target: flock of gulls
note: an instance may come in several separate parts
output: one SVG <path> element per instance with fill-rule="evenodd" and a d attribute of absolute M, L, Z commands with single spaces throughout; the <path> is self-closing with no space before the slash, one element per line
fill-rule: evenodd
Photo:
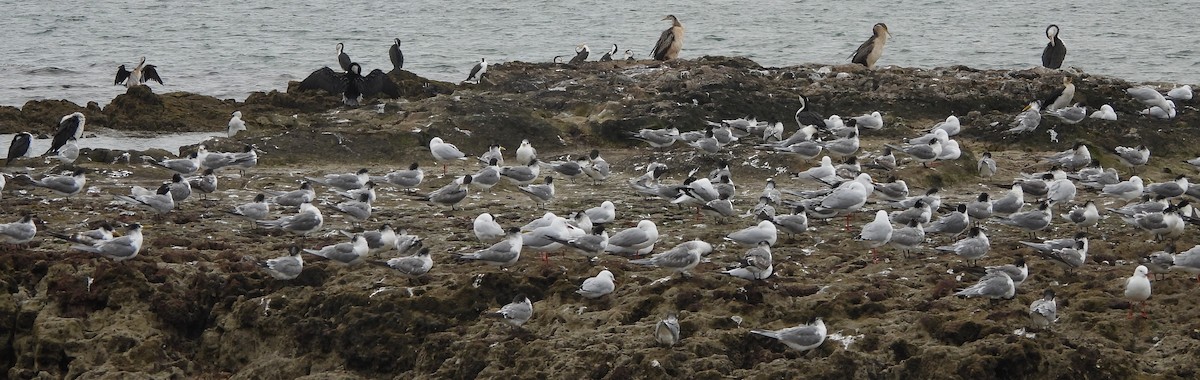
<path fill-rule="evenodd" d="M 765 181 L 762 190 L 737 190 L 728 160 L 706 172 L 694 167 L 680 183 L 668 180 L 663 162 L 623 170 L 645 172 L 620 184 L 609 181 L 617 172 L 596 149 L 569 160 L 547 160 L 525 139 L 508 158 L 499 144 L 474 157 L 440 136 L 428 141 L 430 163 L 442 164 L 441 176 L 427 176 L 420 162 L 376 177 L 370 169 L 297 178 L 298 189 L 260 192 L 251 202 L 228 206 L 224 214 L 255 226 L 244 234 L 288 233 L 299 238 L 281 257 L 258 261 L 263 270 L 279 280 L 296 279 L 306 267 L 306 254 L 349 267 L 367 263 L 385 267 L 419 285 L 435 268 L 430 246 L 444 239 L 434 236 L 420 237 L 386 223 L 375 227 L 375 202 L 386 196 L 402 202 L 424 202 L 454 211 L 473 191 L 484 197 L 496 196 L 495 187 L 507 186 L 529 198 L 526 208 L 545 212 L 526 221 L 501 220 L 485 210 L 474 218 L 471 231 L 478 241 L 478 249 L 454 255 L 459 266 L 475 262 L 507 269 L 521 261 L 522 253 L 539 252 L 544 263 L 551 252 L 571 251 L 592 265 L 607 255 L 686 277 L 716 249 L 745 250 L 719 273 L 749 281 L 769 281 L 775 273 L 772 251 L 820 228 L 837 229 L 836 221 L 878 261 L 879 251 L 892 246 L 906 257 L 932 248 L 976 266 L 994 256 L 989 234 L 1024 232 L 1030 237 L 1020 242 L 1038 259 L 1015 256 L 1010 264 L 982 267 L 977 281 L 954 294 L 969 298 L 1012 300 L 1038 265 L 1052 263 L 1066 268 L 1064 283 L 1088 263 L 1089 231 L 1108 214 L 1160 241 L 1178 238 L 1200 215 L 1187 199 L 1200 197 L 1200 189 L 1185 176 L 1154 184 L 1134 174 L 1152 163 L 1147 147 L 1091 147 L 1081 144 L 1041 159 L 1049 171 L 1020 174 L 1001 194 L 944 194 L 937 188 L 911 192 L 899 170 L 914 165 L 929 167 L 959 159 L 962 152 L 955 138 L 967 126 L 951 115 L 922 134 L 869 152 L 860 142 L 861 136 L 886 127 L 880 111 L 854 117 L 824 116 L 810 110 L 807 97 L 799 97 L 795 131 L 786 134 L 787 125 L 744 118 L 709 122 L 703 130 L 643 129 L 628 135 L 658 153 L 682 145 L 700 155 L 731 158 L 734 146 L 753 147 L 749 152 L 790 157 L 813 166 Z M 0 176 L 0 196 L 10 181 L 17 197 L 43 198 L 46 191 L 64 197 L 66 211 L 82 203 L 101 203 L 103 210 L 140 209 L 156 220 L 122 225 L 106 222 L 95 230 L 73 231 L 63 226 L 49 226 L 49 237 L 68 242 L 70 248 L 121 262 L 138 256 L 153 225 L 194 198 L 223 194 L 221 173 L 255 170 L 260 152 L 252 146 L 237 152 L 212 152 L 203 147 L 187 157 L 154 161 L 165 181 L 151 185 L 127 183 L 110 199 L 79 196 L 88 190 L 88 169 L 73 167 L 68 174 Z M 557 179 L 584 181 L 570 186 L 613 193 L 633 191 L 648 202 L 658 198 L 730 227 L 722 241 L 690 240 L 667 248 L 655 220 L 624 215 L 611 200 L 559 215 L 549 211 L 559 196 Z M 361 97 L 396 90 L 380 69 L 364 76 L 338 43 L 337 56 L 341 74 L 327 67 L 312 73 L 300 86 L 343 94 L 347 105 L 357 105 Z M 1127 280 L 1123 295 L 1142 309 L 1152 293 L 1148 276 L 1177 270 L 1200 276 L 1200 245 L 1178 253 L 1171 246 L 1147 256 Z M 1014 116 L 1009 133 L 1027 133 L 1038 129 L 1045 114 L 1072 125 L 1088 118 L 1073 102 L 1076 90 L 1068 74 L 1061 87 Z M 1190 87 L 1176 88 L 1165 95 L 1150 87 L 1136 87 L 1126 92 L 1148 108 L 1129 111 L 1167 120 L 1178 114 L 1174 102 L 1191 100 Z M 828 338 L 826 323 L 818 318 L 813 323 L 776 330 L 750 330 L 801 351 L 818 347 Z M 42 237 L 36 215 L 28 214 L 0 226 L 0 242 L 12 250 Z M 47 156 L 59 157 L 84 135 L 85 116 L 76 113 L 63 117 Z M 512 302 L 486 314 L 519 328 L 534 316 L 534 300 L 517 294 Z M 1058 319 L 1055 288 L 1049 287 L 1028 308 L 1032 326 L 1049 329 Z M 579 283 L 578 296 L 589 299 L 610 296 L 622 281 L 606 268 Z M 851 57 L 853 62 L 874 68 L 890 33 L 881 22 Z M 655 60 L 674 60 L 682 47 L 683 26 L 675 16 L 666 17 L 673 25 L 662 33 L 652 54 Z M 326 212 L 344 215 L 347 240 L 329 246 L 307 246 L 307 236 L 332 231 Z M 669 347 L 681 339 L 678 315 L 672 312 L 655 325 L 652 339 Z M 144 59 L 130 72 L 120 67 L 116 83 L 132 86 L 162 79 Z M 1043 64 L 1053 69 L 1061 66 L 1066 52 L 1055 25 L 1049 26 Z M 6 167 L 27 157 L 31 134 L 14 136 L 7 155 Z M 991 180 L 1005 164 L 985 151 L 975 166 L 981 179 Z M 1123 180 L 1118 169 L 1101 167 L 1091 148 L 1115 155 L 1131 172 Z M 1117 118 L 1111 106 L 1105 106 L 1089 116 L 1100 122 Z M 403 66 L 399 38 L 388 52 L 396 69 Z M 230 136 L 246 128 L 238 111 L 230 122 Z M 487 68 L 483 58 L 467 79 L 481 79 Z M 586 60 L 589 49 L 582 44 L 571 64 Z M 1079 231 L 1045 239 L 1036 234 L 1064 230 Z M 479 166 L 462 175 L 449 173 L 473 162 Z M 433 180 L 437 189 L 420 195 L 415 191 Z M 868 222 L 860 225 L 853 220 L 864 213 Z M 1200 157 L 1187 162 L 1200 170 Z M 384 193 L 386 187 L 408 191 Z M 819 228 L 814 220 L 831 220 Z M 605 59 L 617 52 L 615 44 Z"/>

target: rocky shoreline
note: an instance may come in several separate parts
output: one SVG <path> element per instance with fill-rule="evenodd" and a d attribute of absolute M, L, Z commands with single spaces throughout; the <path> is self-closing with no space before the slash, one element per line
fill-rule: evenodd
<path fill-rule="evenodd" d="M 475 156 L 495 142 L 511 148 L 528 138 L 545 158 L 600 148 L 619 174 L 604 185 L 564 182 L 550 209 L 561 216 L 611 198 L 620 206 L 619 229 L 646 217 L 660 221 L 664 249 L 694 237 L 717 244 L 725 234 L 749 225 L 752 219 L 736 219 L 727 226 L 693 218 L 691 212 L 631 194 L 626 183 L 653 160 L 671 165 L 670 182 L 681 181 L 691 167 L 712 168 L 717 160 L 682 146 L 653 151 L 623 137 L 623 131 L 671 126 L 702 130 L 705 121 L 750 116 L 784 123 L 793 132 L 798 95 L 806 95 L 817 112 L 850 116 L 881 110 L 888 126 L 864 136 L 863 151 L 878 152 L 884 142 L 915 136 L 952 113 L 963 121 L 963 157 L 932 171 L 915 166 L 897 172 L 914 190 L 943 185 L 947 194 L 998 193 L 1022 168 L 1038 166 L 1038 158 L 1085 141 L 1105 166 L 1117 167 L 1114 146 L 1146 144 L 1155 157 L 1142 176 L 1158 182 L 1193 170 L 1180 161 L 1197 156 L 1195 101 L 1183 103 L 1178 118 L 1158 122 L 1135 114 L 1143 107 L 1123 92 L 1137 83 L 1079 72 L 1048 70 L 976 70 L 965 67 L 865 69 L 856 65 L 765 68 L 745 58 L 705 57 L 671 62 L 594 62 L 577 66 L 513 62 L 493 66 L 481 85 L 429 81 L 403 71 L 390 74 L 402 87 L 403 99 L 367 102 L 361 109 L 344 109 L 335 95 L 290 92 L 253 93 L 244 103 L 185 93 L 158 94 L 137 86 L 102 108 L 59 101 L 31 101 L 20 108 L 0 107 L 0 133 L 51 134 L 62 115 L 83 111 L 91 126 L 136 131 L 223 131 L 231 111 L 242 110 L 250 129 L 234 138 L 210 141 L 212 150 L 234 150 L 248 142 L 262 149 L 260 164 L 245 177 L 222 174 L 227 187 L 209 206 L 192 201 L 163 221 L 147 222 L 147 248 L 138 259 L 117 263 L 71 251 L 61 242 L 39 238 L 29 247 L 0 254 L 0 329 L 0 368 L 11 378 L 566 378 L 1060 378 L 1191 378 L 1198 371 L 1190 355 L 1200 343 L 1195 279 L 1175 275 L 1154 283 L 1151 318 L 1128 321 L 1120 286 L 1138 258 L 1162 247 L 1110 217 L 1100 223 L 1087 266 L 1070 274 L 1039 258 L 1032 259 L 1031 277 L 1013 300 L 995 304 L 946 296 L 978 278 L 976 270 L 953 257 L 926 251 L 906 260 L 891 249 L 879 264 L 836 223 L 815 223 L 811 233 L 775 247 L 777 276 L 762 282 L 741 281 L 718 273 L 745 249 L 722 244 L 692 279 L 655 282 L 668 274 L 606 255 L 595 268 L 579 255 L 554 255 L 546 265 L 529 252 L 508 272 L 453 260 L 452 253 L 482 248 L 470 233 L 471 218 L 483 211 L 500 209 L 502 223 L 519 225 L 540 216 L 512 186 L 471 197 L 458 212 L 415 201 L 401 190 L 381 191 L 377 215 L 360 226 L 334 216 L 321 236 L 308 239 L 313 248 L 343 239 L 334 229 L 370 229 L 385 221 L 428 239 L 436 260 L 431 278 L 417 286 L 375 265 L 347 268 L 313 260 L 298 279 L 278 282 L 252 262 L 282 255 L 294 238 L 253 229 L 220 213 L 264 189 L 290 190 L 298 176 L 353 171 L 359 167 L 399 169 L 416 160 L 428 169 L 421 193 L 441 187 L 425 144 L 441 135 Z M 66 204 L 43 201 L 47 191 L 16 193 L 11 182 L 0 202 L 4 223 L 29 210 L 46 220 L 45 230 L 78 230 L 107 218 L 138 222 L 152 217 L 109 202 L 131 182 L 156 183 L 165 171 L 139 163 L 109 164 L 113 152 L 96 152 L 79 164 L 97 173 L 90 182 L 100 188 Z M 1037 132 L 1013 137 L 1002 133 L 1028 100 L 1052 91 L 1066 74 L 1074 77 L 1079 102 L 1093 107 L 1111 103 L 1120 119 L 1065 125 L 1046 118 Z M 766 177 L 810 166 L 742 144 L 731 153 L 740 211 L 750 207 Z M 748 333 L 750 328 L 781 328 L 806 322 L 820 316 L 841 337 L 805 354 Z M 1027 325 L 1026 308 L 1048 286 L 1058 290 L 1062 319 L 1054 329 L 1031 336 L 1013 333 Z M 479 314 L 507 303 L 519 291 L 534 300 L 535 316 L 519 333 Z M 573 291 L 602 266 L 616 273 L 617 292 L 595 301 L 582 300 Z M 1034 255 L 1018 247 L 1016 230 L 997 225 L 987 265 L 1007 264 L 1015 254 Z M 675 347 L 658 347 L 649 333 L 666 312 L 679 312 L 683 340 Z M 991 150 L 1005 166 L 993 182 L 973 176 L 976 155 Z M 1074 232 L 1057 216 L 1051 238 Z M 1175 243 L 1183 251 L 1198 241 L 1187 233 Z M 1047 127 L 1057 130 L 1059 143 L 1050 142 Z M 39 172 L 52 167 L 33 159 Z M 474 165 L 450 169 L 473 173 Z"/>

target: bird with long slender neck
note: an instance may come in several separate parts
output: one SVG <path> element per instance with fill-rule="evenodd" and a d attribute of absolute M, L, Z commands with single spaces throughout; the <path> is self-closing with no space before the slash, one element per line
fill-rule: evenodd
<path fill-rule="evenodd" d="M 682 25 L 674 15 L 668 15 L 661 20 L 672 20 L 672 26 L 662 32 L 658 41 L 652 51 L 652 56 L 654 60 L 664 61 L 676 59 L 682 47 L 684 34 L 684 29 Z"/>
<path fill-rule="evenodd" d="M 878 23 L 873 26 L 873 35 L 860 45 L 851 56 L 852 63 L 861 64 L 872 70 L 881 56 L 887 41 L 890 35 L 887 25 L 884 23 Z"/>
<path fill-rule="evenodd" d="M 1043 51 L 1042 56 L 1042 65 L 1047 68 L 1056 69 L 1060 68 L 1065 58 L 1066 52 L 1065 46 L 1059 38 L 1059 26 L 1052 24 L 1045 29 L 1045 33 L 1049 41 Z"/>

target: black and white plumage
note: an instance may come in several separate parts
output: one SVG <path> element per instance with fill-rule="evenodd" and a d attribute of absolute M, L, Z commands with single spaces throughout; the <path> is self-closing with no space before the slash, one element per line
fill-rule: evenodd
<path fill-rule="evenodd" d="M 873 26 L 873 35 L 860 45 L 851 56 L 851 62 L 864 65 L 869 69 L 873 68 L 882 54 L 890 33 L 886 24 L 882 23 L 878 23 Z"/>
<path fill-rule="evenodd" d="M 391 268 L 396 270 L 404 277 L 414 280 L 424 276 L 432 269 L 433 261 L 428 248 L 422 248 L 417 254 L 411 256 L 394 258 L 387 260 L 386 265 Z"/>
<path fill-rule="evenodd" d="M 529 298 L 523 295 L 516 295 L 511 303 L 505 305 L 497 311 L 483 314 L 490 317 L 499 318 L 510 325 L 514 328 L 518 328 L 532 317 L 532 304 Z"/>
<path fill-rule="evenodd" d="M 134 223 L 127 226 L 127 231 L 123 236 L 116 238 L 97 242 L 94 244 L 85 244 L 83 243 L 71 246 L 72 249 L 84 251 L 107 257 L 118 262 L 134 258 L 139 252 L 143 242 L 142 225 Z"/>
<path fill-rule="evenodd" d="M 1053 69 L 1059 69 L 1063 63 L 1067 51 L 1064 44 L 1059 38 L 1059 26 L 1052 24 L 1046 28 L 1045 32 L 1046 36 L 1049 40 L 1042 53 L 1042 66 Z"/>
<path fill-rule="evenodd" d="M 1069 106 L 1074 98 L 1075 92 L 1075 87 L 1071 76 L 1064 76 L 1062 80 L 1063 86 L 1056 89 L 1043 100 L 1044 111 L 1054 111 Z"/>
<path fill-rule="evenodd" d="M 344 44 L 339 42 L 336 46 L 336 55 L 339 65 L 343 71 L 349 72 L 353 63 L 349 56 L 344 51 Z"/>
<path fill-rule="evenodd" d="M 15 159 L 23 157 L 28 154 L 31 142 L 32 136 L 29 132 L 21 132 L 16 134 L 15 134 L 10 144 L 7 154 L 5 166 L 10 166 Z"/>
<path fill-rule="evenodd" d="M 488 63 L 485 58 L 481 58 L 481 61 L 474 66 L 471 70 L 468 77 L 464 82 L 476 79 L 476 83 L 481 82 L 483 75 L 488 71 Z"/>
<path fill-rule="evenodd" d="M 163 84 L 163 81 L 157 72 L 155 65 L 145 65 L 146 57 L 141 57 L 138 65 L 131 71 L 127 70 L 125 65 L 119 65 L 113 85 L 125 84 L 127 88 L 129 88 L 144 84 L 153 81 Z"/>
<path fill-rule="evenodd" d="M 576 55 L 567 63 L 571 65 L 576 65 L 585 62 L 588 57 L 590 53 L 590 49 L 585 43 L 576 48 Z"/>
<path fill-rule="evenodd" d="M 82 138 L 86 123 L 86 116 L 80 112 L 77 112 L 64 116 L 60 121 L 59 127 L 55 134 L 50 147 L 43 155 L 58 154 L 60 149 L 70 140 L 76 140 Z"/>
<path fill-rule="evenodd" d="M 398 38 L 394 38 L 394 43 L 389 49 L 389 56 L 390 60 L 393 65 L 393 70 L 398 70 L 403 68 L 404 62 L 404 57 L 403 53 L 401 49 L 401 40 Z"/>
<path fill-rule="evenodd" d="M 599 60 L 601 62 L 605 62 L 612 61 L 614 60 L 613 56 L 617 53 L 618 49 L 618 48 L 617 44 L 613 44 L 612 49 L 604 54 Z"/>
<path fill-rule="evenodd" d="M 86 182 L 85 170 L 81 168 L 77 168 L 70 176 L 62 175 L 52 175 L 46 176 L 39 180 L 35 180 L 29 179 L 29 183 L 34 186 L 48 189 L 68 197 L 75 195 L 84 190 Z M 30 178 L 24 175 L 20 178 Z"/>
<path fill-rule="evenodd" d="M 669 20 L 673 23 L 671 27 L 663 31 L 652 51 L 652 59 L 660 61 L 664 61 L 676 59 L 682 47 L 684 34 L 684 29 L 682 25 L 674 15 L 668 15 L 661 20 Z"/>
<path fill-rule="evenodd" d="M 1029 308 L 1029 315 L 1033 325 L 1041 328 L 1048 327 L 1058 320 L 1057 313 L 1057 306 L 1055 298 L 1055 292 L 1051 289 L 1046 289 L 1043 293 L 1043 297 L 1032 302 Z"/>
<path fill-rule="evenodd" d="M 361 76 L 361 66 L 357 63 L 350 63 L 349 68 L 345 73 L 337 73 L 328 67 L 315 71 L 300 83 L 299 90 L 306 90 L 323 89 L 332 94 L 341 94 L 343 103 L 348 106 L 357 107 L 362 98 L 368 96 L 374 96 L 381 93 L 390 97 L 394 98 L 399 96 L 399 88 L 387 76 L 382 70 L 376 69 L 365 76 Z"/>

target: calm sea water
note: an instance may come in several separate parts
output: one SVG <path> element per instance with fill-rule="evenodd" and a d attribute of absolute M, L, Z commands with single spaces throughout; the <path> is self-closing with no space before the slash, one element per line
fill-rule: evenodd
<path fill-rule="evenodd" d="M 82 104 L 93 100 L 105 105 L 125 88 L 111 85 L 118 64 L 135 65 L 140 55 L 157 66 L 167 85 L 154 87 L 157 92 L 183 91 L 242 100 L 251 92 L 285 88 L 288 80 L 299 80 L 322 66 L 336 66 L 334 44 L 344 41 L 347 53 L 367 70 L 391 68 L 386 52 L 393 38 L 402 38 L 407 69 L 436 80 L 460 81 L 482 56 L 490 61 L 549 61 L 554 55 L 571 55 L 576 44 L 588 43 L 596 60 L 613 42 L 644 58 L 668 23 L 660 18 L 675 13 L 687 29 L 682 58 L 706 55 L 739 55 L 773 67 L 807 63 L 846 64 L 849 53 L 869 36 L 872 24 L 885 21 L 894 34 L 879 65 L 934 67 L 961 64 L 978 68 L 1026 68 L 1039 64 L 1045 26 L 1059 23 L 1068 51 L 1066 64 L 1086 71 L 1138 81 L 1200 83 L 1200 49 L 1193 40 L 1200 28 L 1193 18 L 1199 8 L 1192 0 L 1166 0 L 1150 4 L 1117 0 L 1079 0 L 1071 3 L 1021 0 L 989 2 L 937 0 L 896 0 L 884 7 L 877 1 L 794 1 L 762 0 L 748 4 L 709 0 L 668 0 L 635 4 L 572 0 L 446 1 L 422 0 L 391 1 L 325 0 L 254 2 L 222 0 L 195 1 L 98 1 L 64 0 L 49 2 L 0 0 L 7 13 L 2 28 L 8 46 L 0 65 L 0 105 L 19 106 L 34 99 L 65 99 Z"/>

